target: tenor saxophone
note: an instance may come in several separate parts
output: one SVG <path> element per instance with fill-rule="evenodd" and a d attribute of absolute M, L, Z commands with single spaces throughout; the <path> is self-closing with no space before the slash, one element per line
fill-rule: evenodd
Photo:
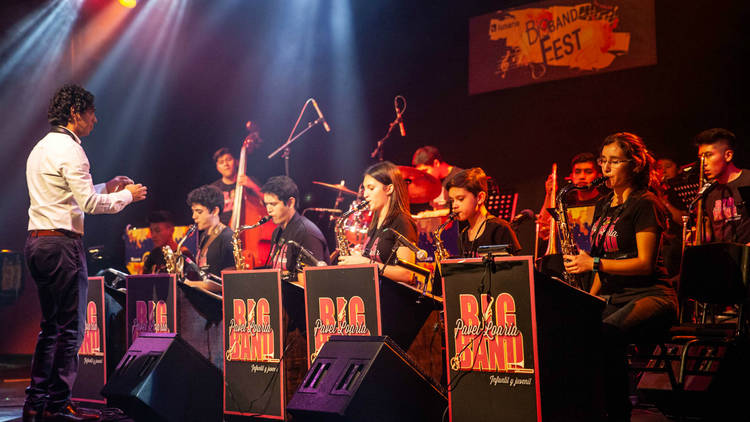
<path fill-rule="evenodd" d="M 346 236 L 346 232 L 344 225 L 348 217 L 355 212 L 360 211 L 369 205 L 369 201 L 363 201 L 353 206 L 350 210 L 349 210 L 342 214 L 337 221 L 335 227 L 335 231 L 338 255 L 339 256 L 350 256 L 351 252 L 349 242 Z"/>

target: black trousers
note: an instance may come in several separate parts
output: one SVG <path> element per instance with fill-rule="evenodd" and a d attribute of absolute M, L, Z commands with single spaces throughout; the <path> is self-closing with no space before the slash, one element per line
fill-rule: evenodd
<path fill-rule="evenodd" d="M 26 403 L 37 408 L 44 405 L 53 410 L 63 406 L 71 397 L 71 393 L 78 369 L 78 352 L 84 335 L 85 311 L 88 285 L 86 259 L 81 239 L 63 236 L 53 236 L 35 237 L 29 236 L 26 241 L 25 252 L 28 267 L 37 286 L 42 315 L 39 334 L 32 361 L 30 386 L 26 389 Z"/>
<path fill-rule="evenodd" d="M 659 296 L 654 295 L 636 298 L 626 303 L 615 305 L 608 303 L 603 315 L 604 363 L 605 389 L 605 405 L 610 421 L 629 421 L 632 406 L 629 400 L 629 379 L 626 353 L 629 344 L 651 343 L 663 337 L 677 320 L 678 308 L 676 297 L 672 296 Z"/>

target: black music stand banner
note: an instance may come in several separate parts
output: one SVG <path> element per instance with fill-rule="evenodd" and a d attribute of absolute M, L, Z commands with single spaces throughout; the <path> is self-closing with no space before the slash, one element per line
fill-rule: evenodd
<path fill-rule="evenodd" d="M 175 333 L 177 325 L 176 298 L 176 280 L 173 274 L 153 274 L 151 275 L 132 275 L 127 277 L 126 282 L 127 293 L 126 304 L 127 339 L 128 348 L 141 332 L 170 333 Z"/>
<path fill-rule="evenodd" d="M 87 402 L 106 404 L 105 398 L 99 393 L 106 382 L 107 369 L 106 348 L 106 326 L 104 288 L 104 277 L 89 277 L 84 337 L 79 352 L 79 361 L 78 376 L 74 385 L 72 393 L 73 400 Z"/>
<path fill-rule="evenodd" d="M 533 269 L 530 257 L 502 257 L 486 263 L 481 259 L 447 260 L 443 263 L 443 283 L 448 371 L 450 421 L 492 420 L 502 415 L 502 421 L 541 421 L 541 409 Z"/>
<path fill-rule="evenodd" d="M 224 359 L 224 412 L 228 414 L 252 416 L 284 420 L 285 417 L 284 370 L 283 358 L 284 331 L 283 327 L 281 277 L 280 270 L 223 271 Z"/>
<path fill-rule="evenodd" d="M 313 267 L 304 268 L 305 280 L 305 298 L 308 353 L 308 366 L 312 363 L 323 345 L 331 335 L 359 336 L 382 335 L 380 299 L 380 289 L 376 264 L 364 265 Z"/>

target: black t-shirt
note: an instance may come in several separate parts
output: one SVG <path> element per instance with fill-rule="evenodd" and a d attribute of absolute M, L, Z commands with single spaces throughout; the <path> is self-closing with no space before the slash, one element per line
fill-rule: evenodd
<path fill-rule="evenodd" d="M 220 216 L 220 220 L 224 225 L 229 225 L 233 211 L 234 201 L 235 184 L 225 184 L 222 179 L 219 179 L 214 182 L 210 185 L 216 187 L 223 193 L 224 203 L 223 210 Z M 262 202 L 262 199 L 258 198 L 256 194 L 251 190 L 243 186 L 243 190 L 246 200 L 250 198 Z"/>
<path fill-rule="evenodd" d="M 373 227 L 369 230 L 363 256 L 371 258 L 378 262 L 384 263 L 387 259 L 389 264 L 395 264 L 397 258 L 396 253 L 392 253 L 397 240 L 393 230 L 398 232 L 412 242 L 416 244 L 418 237 L 416 224 L 410 215 L 403 214 L 399 214 L 394 217 L 386 220 L 381 228 L 376 228 L 377 221 L 373 218 Z"/>
<path fill-rule="evenodd" d="M 659 239 L 665 226 L 665 217 L 656 197 L 651 192 L 632 192 L 625 203 L 614 207 L 611 206 L 612 193 L 597 203 L 591 234 L 592 256 L 598 256 L 604 259 L 620 259 L 633 258 L 638 256 L 636 233 L 651 229 L 656 231 Z M 674 292 L 668 282 L 663 279 L 664 269 L 656 265 L 653 274 L 632 276 L 614 275 L 600 272 L 599 276 L 602 282 L 601 295 L 609 295 L 627 300 L 640 296 L 659 294 L 673 295 Z"/>
<path fill-rule="evenodd" d="M 478 246 L 493 245 L 500 245 L 505 244 L 509 246 L 509 252 L 512 254 L 520 250 L 520 244 L 515 233 L 506 220 L 489 215 L 477 239 L 469 240 L 468 226 L 461 231 L 458 241 L 458 247 L 462 257 L 475 257 Z"/>
<path fill-rule="evenodd" d="M 267 265 L 273 268 L 278 268 L 283 270 L 292 271 L 297 270 L 293 267 L 296 263 L 301 251 L 295 246 L 283 242 L 291 240 L 296 242 L 309 251 L 317 260 L 322 261 L 328 264 L 330 261 L 328 246 L 324 236 L 318 227 L 308 219 L 296 212 L 292 218 L 283 230 L 281 226 L 277 226 L 272 235 L 272 242 L 273 246 L 269 256 Z M 303 256 L 301 261 L 308 265 L 315 265 Z"/>
<path fill-rule="evenodd" d="M 206 260 L 207 266 L 203 270 L 221 277 L 221 271 L 228 268 L 235 268 L 235 263 L 233 254 L 232 239 L 233 232 L 229 227 L 225 227 L 208 246 L 206 253 Z M 209 237 L 205 231 L 199 233 L 199 251 L 203 248 Z"/>
<path fill-rule="evenodd" d="M 750 205 L 744 202 L 739 190 L 742 187 L 750 187 L 750 170 L 744 168 L 737 179 L 726 184 L 717 184 L 708 194 L 705 201 L 705 209 L 712 226 L 713 235 L 712 240 L 716 242 L 736 242 L 745 244 L 750 242 Z"/>

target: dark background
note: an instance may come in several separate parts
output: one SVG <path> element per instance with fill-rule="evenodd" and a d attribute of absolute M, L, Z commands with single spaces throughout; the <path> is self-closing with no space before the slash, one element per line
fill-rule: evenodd
<path fill-rule="evenodd" d="M 87 0 L 72 25 L 72 34 L 61 59 L 44 83 L 29 79 L 34 63 L 0 76 L 0 100 L 4 116 L 0 176 L 0 248 L 22 250 L 26 232 L 28 199 L 24 173 L 27 153 L 47 131 L 46 106 L 55 89 L 63 82 L 74 80 L 95 92 L 99 124 L 83 144 L 91 163 L 95 183 L 122 173 L 149 187 L 149 198 L 113 216 L 86 216 L 86 245 L 104 245 L 113 265 L 123 269 L 122 236 L 126 225 L 144 226 L 149 211 L 166 208 L 177 214 L 180 225 L 191 222 L 185 197 L 191 189 L 219 178 L 210 155 L 223 145 L 237 152 L 246 134 L 246 120 L 257 122 L 264 143 L 249 159 L 248 172 L 261 182 L 283 172 L 283 160 L 265 157 L 285 141 L 306 98 L 315 97 L 334 130 L 329 134 L 315 126 L 291 147 L 291 175 L 300 185 L 303 206 L 332 207 L 336 193 L 312 184 L 313 180 L 358 187 L 364 169 L 374 161 L 368 157 L 394 117 L 393 99 L 398 93 L 407 99 L 406 138 L 394 133 L 385 146 L 385 159 L 408 166 L 414 149 L 426 144 L 438 146 L 447 162 L 462 167 L 481 166 L 502 185 L 519 191 L 518 209 L 540 210 L 544 182 L 554 161 L 559 163 L 562 176 L 569 173 L 569 159 L 580 151 L 594 151 L 606 135 L 623 130 L 640 134 L 656 155 L 674 158 L 680 165 L 693 161 L 697 154 L 690 138 L 709 127 L 725 127 L 735 132 L 742 146 L 750 132 L 744 101 L 747 91 L 744 62 L 748 52 L 748 7 L 744 1 L 690 2 L 663 0 L 656 1 L 657 65 L 468 96 L 468 24 L 471 17 L 527 3 L 523 1 L 419 2 L 269 1 L 169 0 L 180 7 L 168 16 L 143 0 L 93 54 L 81 54 L 99 31 L 83 30 L 109 5 L 107 0 Z M 0 6 L 0 41 L 9 39 L 20 21 L 47 2 L 11 0 Z M 519 238 L 529 254 L 533 227 L 522 227 Z M 7 64 L 8 48 L 0 49 L 0 69 Z M 747 156 L 740 151 L 739 164 L 748 166 Z M 302 125 L 314 118 L 311 110 L 307 110 Z M 28 298 L 24 306 L 37 306 Z"/>

